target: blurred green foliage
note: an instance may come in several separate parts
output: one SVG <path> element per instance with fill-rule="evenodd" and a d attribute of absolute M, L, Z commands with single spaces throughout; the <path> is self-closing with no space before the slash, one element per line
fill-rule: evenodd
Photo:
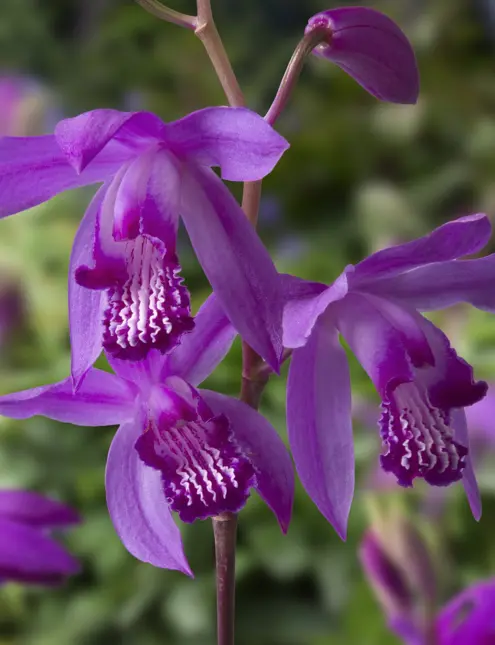
<path fill-rule="evenodd" d="M 323 61 L 310 60 L 289 108 L 277 126 L 293 145 L 265 184 L 259 231 L 274 253 L 279 269 L 322 281 L 332 281 L 346 264 L 383 245 L 410 238 L 452 217 L 495 207 L 495 78 L 493 73 L 495 27 L 482 12 L 483 5 L 460 0 L 378 0 L 374 5 L 397 19 L 417 47 L 422 79 L 422 95 L 418 106 L 379 105 L 340 70 Z M 193 580 L 137 562 L 122 547 L 107 516 L 103 483 L 105 460 L 113 429 L 82 429 L 37 418 L 25 422 L 0 419 L 0 485 L 35 488 L 74 504 L 83 514 L 86 522 L 67 536 L 67 545 L 83 560 L 84 572 L 59 590 L 35 590 L 8 585 L 0 591 L 0 645 L 209 645 L 214 642 L 214 591 L 212 534 L 208 521 L 183 528 L 187 553 L 197 578 Z M 362 532 L 380 503 L 415 514 L 435 548 L 444 598 L 472 580 L 495 573 L 495 548 L 492 537 L 495 526 L 495 483 L 488 457 L 482 474 L 485 514 L 480 526 L 473 521 L 459 486 L 451 490 L 440 518 L 423 515 L 426 490 L 374 493 L 369 490 L 369 475 L 376 465 L 380 440 L 371 430 L 355 428 L 359 476 L 347 543 L 342 544 L 299 486 L 290 533 L 284 538 L 267 508 L 254 496 L 240 516 L 238 559 L 238 645 L 385 645 L 394 643 L 360 569 L 356 554 Z M 168 120 L 205 105 L 225 102 L 201 46 L 190 33 L 158 21 L 128 0 L 2 0 L 0 7 L 0 64 L 5 70 L 36 77 L 53 91 L 61 114 L 68 115 L 100 106 L 121 108 L 148 107 Z M 69 370 L 66 300 L 67 265 L 72 239 L 91 190 L 60 196 L 48 204 L 0 223 L 0 265 L 4 276 L 20 286 L 25 314 L 0 353 L 0 385 L 3 393 L 65 378 Z M 315 0 L 301 2 L 212 0 L 218 23 L 251 107 L 263 113 L 268 106 L 294 46 L 311 14 L 328 7 Z M 495 378 L 495 326 L 488 315 L 456 308 L 436 317 L 483 378 Z M 240 348 L 238 344 L 208 383 L 212 388 L 235 395 L 239 387 Z M 285 376 L 269 383 L 262 410 L 284 436 Z M 207 294 L 207 286 L 186 244 L 180 256 L 197 307 Z M 377 401 L 363 371 L 353 362 L 354 396 Z M 195 2 L 183 0 L 173 6 L 192 13 Z"/>

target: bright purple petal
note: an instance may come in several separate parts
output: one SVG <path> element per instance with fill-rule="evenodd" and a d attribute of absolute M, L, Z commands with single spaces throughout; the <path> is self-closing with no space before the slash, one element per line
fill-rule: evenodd
<path fill-rule="evenodd" d="M 491 312 L 495 312 L 495 254 L 480 259 L 470 260 L 456 260 L 436 263 L 421 267 L 367 284 L 366 289 L 373 293 L 392 298 L 418 310 L 427 311 L 442 309 L 460 302 L 467 302 L 480 309 Z"/>
<path fill-rule="evenodd" d="M 348 519 L 354 488 L 354 458 L 351 413 L 351 395 L 349 370 L 346 355 L 339 342 L 337 332 L 330 321 L 321 318 L 315 326 L 306 346 L 295 350 L 291 360 L 287 390 L 287 421 L 290 446 L 301 482 L 320 511 L 332 525 L 341 538 L 345 539 Z"/>
<path fill-rule="evenodd" d="M 19 582 L 45 584 L 57 584 L 62 582 L 66 576 L 76 574 L 80 568 L 78 562 L 53 540 L 46 536 L 39 530 L 8 519 L 0 518 L 0 578 Z"/>
<path fill-rule="evenodd" d="M 101 426 L 119 424 L 131 415 L 134 407 L 134 392 L 130 385 L 115 375 L 96 369 L 90 369 L 77 392 L 73 393 L 72 382 L 70 378 L 54 384 L 5 395 L 0 397 L 0 414 L 9 418 L 24 419 L 39 415 L 59 421 L 84 426 Z"/>
<path fill-rule="evenodd" d="M 495 642 L 495 623 L 494 619 L 495 603 L 495 579 L 481 581 L 464 590 L 449 602 L 441 611 L 437 620 L 437 628 L 438 642 L 442 645 L 490 645 Z"/>
<path fill-rule="evenodd" d="M 207 390 L 200 390 L 201 395 L 215 414 L 219 415 L 224 414 L 232 425 L 235 440 L 250 460 L 255 470 L 257 481 L 255 487 L 259 494 L 275 514 L 284 533 L 287 531 L 290 522 L 294 493 L 294 472 L 292 463 L 289 453 L 275 430 L 267 420 L 257 412 L 241 401 Z"/>
<path fill-rule="evenodd" d="M 74 385 L 77 388 L 87 371 L 93 364 L 101 352 L 103 331 L 103 311 L 106 295 L 104 291 L 89 290 L 79 285 L 76 281 L 75 274 L 78 267 L 92 264 L 95 239 L 95 231 L 98 212 L 101 207 L 107 191 L 107 187 L 102 187 L 92 201 L 81 222 L 75 237 L 71 253 L 69 268 L 68 298 L 69 304 L 69 321 L 71 344 L 71 373 Z"/>
<path fill-rule="evenodd" d="M 271 172 L 282 155 L 289 146 L 286 140 L 273 129 L 261 116 L 245 108 L 213 107 L 194 112 L 180 120 L 167 125 L 166 134 L 167 143 L 179 157 L 206 166 L 220 166 L 222 179 L 234 181 L 253 181 L 261 179 Z"/>
<path fill-rule="evenodd" d="M 195 386 L 199 384 L 210 375 L 227 354 L 237 333 L 227 317 L 216 295 L 212 294 L 207 299 L 199 310 L 195 318 L 195 327 L 193 331 L 182 338 L 181 344 L 165 357 L 163 362 L 162 379 L 167 376 L 176 375 Z"/>
<path fill-rule="evenodd" d="M 464 409 L 460 408 L 451 411 L 452 418 L 451 422 L 455 432 L 455 439 L 461 444 L 468 448 L 468 453 L 466 461 L 466 466 L 463 473 L 462 481 L 473 516 L 478 522 L 481 518 L 482 510 L 481 498 L 471 457 L 469 450 L 469 434 L 466 419 L 466 414 Z"/>
<path fill-rule="evenodd" d="M 315 15 L 310 20 L 306 29 L 306 33 L 322 28 L 328 31 L 327 42 L 322 43 L 314 50 L 315 54 L 326 58 L 337 64 L 369 92 L 380 100 L 398 103 L 416 103 L 419 91 L 419 78 L 414 52 L 406 36 L 392 20 L 380 12 L 364 7 L 346 7 L 326 11 Z"/>
<path fill-rule="evenodd" d="M 353 267 L 348 267 L 330 287 L 314 283 L 307 282 L 293 276 L 285 275 L 280 275 L 285 302 L 283 317 L 283 346 L 289 348 L 295 348 L 303 346 L 309 337 L 317 320 L 330 304 L 343 298 L 348 293 L 348 272 L 352 272 Z"/>
<path fill-rule="evenodd" d="M 53 135 L 34 137 L 8 137 L 0 138 L 0 193 L 2 197 L 0 204 L 0 218 L 32 207 L 44 202 L 63 191 L 103 181 L 114 174 L 122 162 L 122 155 L 103 155 L 87 170 L 78 175 L 68 162 L 58 146 Z"/>
<path fill-rule="evenodd" d="M 34 492 L 21 490 L 0 490 L 0 517 L 27 524 L 31 526 L 50 527 L 64 526 L 80 522 L 80 516 L 71 508 L 61 503 Z"/>
<path fill-rule="evenodd" d="M 375 253 L 356 265 L 352 283 L 353 287 L 362 286 L 380 278 L 388 277 L 427 264 L 452 260 L 475 253 L 485 246 L 491 236 L 491 223 L 485 214 L 476 214 L 449 222 L 438 228 L 428 235 L 405 244 L 391 247 Z"/>
<path fill-rule="evenodd" d="M 205 273 L 227 315 L 244 340 L 278 372 L 282 350 L 282 300 L 279 277 L 271 258 L 256 233 L 231 194 L 214 172 L 207 169 L 195 169 L 190 167 L 183 177 L 182 204 L 182 215 L 193 246 Z"/>
<path fill-rule="evenodd" d="M 123 149 L 136 154 L 147 148 L 152 143 L 162 136 L 165 126 L 159 118 L 149 112 L 121 112 L 110 109 L 98 109 L 59 122 L 56 127 L 55 132 L 56 141 L 68 161 L 77 172 L 81 173 L 96 158 L 111 141 L 110 151 L 122 154 Z"/>
<path fill-rule="evenodd" d="M 126 549 L 138 559 L 158 567 L 182 571 L 186 575 L 193 576 L 184 553 L 180 532 L 174 522 L 165 498 L 160 472 L 145 465 L 140 459 L 134 445 L 144 431 L 144 419 L 134 419 L 120 426 L 112 442 L 108 457 L 106 472 L 106 489 L 108 510 L 116 531 Z"/>

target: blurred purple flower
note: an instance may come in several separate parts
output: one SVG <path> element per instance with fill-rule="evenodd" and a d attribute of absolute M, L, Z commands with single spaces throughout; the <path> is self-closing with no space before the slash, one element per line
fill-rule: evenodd
<path fill-rule="evenodd" d="M 319 45 L 313 50 L 316 55 L 326 58 L 335 63 L 351 76 L 367 91 L 380 100 L 396 103 L 416 103 L 419 91 L 419 78 L 414 52 L 406 36 L 391 19 L 376 10 L 364 7 L 344 7 L 318 13 L 309 20 L 306 33 L 324 28 L 328 30 L 328 42 Z"/>
<path fill-rule="evenodd" d="M 289 440 L 301 481 L 320 510 L 340 535 L 344 536 L 354 488 L 354 460 L 351 414 L 351 394 L 347 358 L 338 340 L 341 334 L 369 375 L 382 398 L 381 435 L 385 450 L 381 458 L 382 468 L 395 474 L 401 486 L 411 486 L 417 476 L 434 485 L 443 486 L 462 479 L 474 516 L 479 519 L 481 512 L 479 492 L 470 458 L 468 432 L 463 408 L 479 401 L 486 393 L 487 383 L 473 381 L 472 367 L 456 355 L 445 335 L 418 312 L 442 308 L 464 300 L 484 310 L 495 311 L 495 254 L 476 260 L 457 260 L 481 249 L 490 238 L 491 226 L 486 215 L 475 215 L 453 221 L 412 242 L 377 252 L 355 266 L 349 266 L 329 288 L 288 276 L 283 278 L 288 300 L 284 313 L 284 346 L 294 348 L 288 377 L 287 410 Z"/>
<path fill-rule="evenodd" d="M 35 493 L 19 490 L 0 490 L 0 580 L 5 581 L 12 581 L 24 583 L 55 584 L 62 582 L 64 578 L 79 571 L 79 563 L 49 536 L 49 530 L 56 528 L 60 528 L 80 522 L 78 515 L 69 507 Z"/>
<path fill-rule="evenodd" d="M 164 353 L 178 343 L 182 334 L 192 328 L 189 295 L 182 282 L 175 246 L 180 212 L 201 265 L 239 334 L 274 368 L 278 370 L 281 352 L 281 327 L 282 309 L 278 276 L 271 258 L 230 192 L 210 166 L 221 166 L 222 178 L 234 181 L 257 180 L 269 173 L 289 145 L 258 115 L 244 108 L 218 108 L 203 109 L 168 125 L 149 112 L 125 113 L 112 110 L 97 110 L 60 122 L 51 136 L 27 138 L 5 138 L 0 141 L 0 217 L 34 206 L 69 188 L 105 181 L 85 214 L 75 238 L 70 264 L 69 303 L 72 355 L 72 374 L 76 387 L 103 348 L 118 358 L 140 359 L 155 347 Z"/>
<path fill-rule="evenodd" d="M 182 343 L 165 357 L 155 350 L 142 361 L 123 361 L 107 355 L 116 375 L 92 368 L 87 373 L 78 391 L 74 395 L 70 379 L 51 385 L 0 397 L 0 414 L 19 419 L 39 415 L 74 424 L 92 426 L 120 424 L 109 451 L 106 473 L 107 504 L 116 530 L 126 548 L 136 557 L 155 566 L 178 570 L 192 575 L 184 554 L 179 530 L 173 520 L 171 511 L 176 511 L 184 522 L 190 522 L 229 511 L 236 512 L 246 503 L 250 488 L 255 488 L 275 514 L 283 531 L 287 530 L 291 515 L 294 485 L 293 467 L 288 451 L 274 429 L 259 413 L 240 401 L 211 391 L 195 389 L 214 369 L 229 350 L 236 333 L 223 312 L 215 296 L 211 296 L 198 312 L 195 329 L 183 339 Z"/>

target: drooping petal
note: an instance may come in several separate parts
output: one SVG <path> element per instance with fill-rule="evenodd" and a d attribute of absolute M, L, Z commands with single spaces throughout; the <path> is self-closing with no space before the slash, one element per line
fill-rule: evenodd
<path fill-rule="evenodd" d="M 283 317 L 283 346 L 289 348 L 295 348 L 303 346 L 309 337 L 317 320 L 330 304 L 341 299 L 348 293 L 348 279 L 347 274 L 352 271 L 352 267 L 348 267 L 330 287 L 316 283 L 310 283 L 290 275 L 280 275 L 285 303 Z"/>
<path fill-rule="evenodd" d="M 72 248 L 69 266 L 68 298 L 69 308 L 69 321 L 71 345 L 71 373 L 75 389 L 79 386 L 87 371 L 93 364 L 101 352 L 102 346 L 103 324 L 103 308 L 105 304 L 105 293 L 101 291 L 90 290 L 83 287 L 76 281 L 75 273 L 81 265 L 87 265 L 92 263 L 95 240 L 97 215 L 105 197 L 107 189 L 104 185 L 98 192 L 92 201 L 83 218 L 76 234 Z"/>
<path fill-rule="evenodd" d="M 124 150 L 132 151 L 134 155 L 144 150 L 162 136 L 165 127 L 162 121 L 156 116 L 148 112 L 122 112 L 110 109 L 97 109 L 59 122 L 56 127 L 55 134 L 56 142 L 64 154 L 67 160 L 78 173 L 82 173 L 88 164 L 94 165 L 93 161 L 110 142 L 110 149 L 119 151 Z"/>
<path fill-rule="evenodd" d="M 89 370 L 77 392 L 73 392 L 72 382 L 70 378 L 54 384 L 5 395 L 0 397 L 0 414 L 9 418 L 22 419 L 40 415 L 59 421 L 84 426 L 101 426 L 118 424 L 128 418 L 133 412 L 135 392 L 130 385 L 115 375 L 94 368 Z"/>
<path fill-rule="evenodd" d="M 231 194 L 212 170 L 190 167 L 183 177 L 181 212 L 194 249 L 209 281 L 232 323 L 242 338 L 278 372 L 282 350 L 282 300 L 279 277 L 271 258 L 256 233 Z"/>
<path fill-rule="evenodd" d="M 24 525 L 10 519 L 0 518 L 0 578 L 19 582 L 43 584 L 57 584 L 62 582 L 66 576 L 72 575 L 78 572 L 80 568 L 78 562 L 53 540 L 46 536 L 40 531 L 32 527 Z"/>
<path fill-rule="evenodd" d="M 361 287 L 379 278 L 385 278 L 427 264 L 452 260 L 475 253 L 485 246 L 491 236 L 491 227 L 489 219 L 482 213 L 453 220 L 436 229 L 430 234 L 407 243 L 382 250 L 375 253 L 356 265 L 352 285 Z"/>
<path fill-rule="evenodd" d="M 314 53 L 333 61 L 358 82 L 365 89 L 380 100 L 398 103 L 416 103 L 419 91 L 419 78 L 414 52 L 406 36 L 392 20 L 378 11 L 364 7 L 344 7 L 319 13 L 311 18 L 306 29 L 306 33 L 322 28 L 328 32 L 327 40 L 315 48 Z"/>
<path fill-rule="evenodd" d="M 200 308 L 195 318 L 195 327 L 193 331 L 183 337 L 180 344 L 169 354 L 163 358 L 162 378 L 173 375 L 179 376 L 194 386 L 198 385 L 210 375 L 227 354 L 237 333 L 227 316 L 216 294 L 211 294 Z"/>
<path fill-rule="evenodd" d="M 78 523 L 81 517 L 70 507 L 32 491 L 16 490 L 0 490 L 0 517 L 27 524 L 31 526 L 48 527 L 52 527 L 63 526 Z"/>
<path fill-rule="evenodd" d="M 456 260 L 431 264 L 369 283 L 366 287 L 367 291 L 402 302 L 413 308 L 423 311 L 443 309 L 460 302 L 467 302 L 480 309 L 491 312 L 495 312 L 495 291 L 493 287 L 495 280 L 495 254 L 480 259 L 470 260 Z"/>
<path fill-rule="evenodd" d="M 466 465 L 463 474 L 462 481 L 471 510 L 474 518 L 478 521 L 481 519 L 482 510 L 481 497 L 469 449 L 469 434 L 466 419 L 466 415 L 464 409 L 460 408 L 451 411 L 452 421 L 451 421 L 455 434 L 455 439 L 462 445 L 467 447 L 468 451 L 466 459 Z"/>
<path fill-rule="evenodd" d="M 106 469 L 106 490 L 108 510 L 116 531 L 126 549 L 133 555 L 140 560 L 161 568 L 178 570 L 190 576 L 192 573 L 184 553 L 180 532 L 173 519 L 166 501 L 159 472 L 145 465 L 141 460 L 134 446 L 144 430 L 144 420 L 136 418 L 120 426 L 111 444 Z"/>
<path fill-rule="evenodd" d="M 180 158 L 206 166 L 220 166 L 222 178 L 231 181 L 253 181 L 261 179 L 271 172 L 282 155 L 289 146 L 288 142 L 280 135 L 260 116 L 254 112 L 245 108 L 213 107 L 194 112 L 185 117 L 166 126 L 166 142 Z"/>
<path fill-rule="evenodd" d="M 123 161 L 124 153 L 120 153 L 102 155 L 90 168 L 78 175 L 68 162 L 57 144 L 54 135 L 35 137 L 4 137 L 0 139 L 0 193 L 2 197 L 0 204 L 0 218 L 16 213 L 35 206 L 66 190 L 104 181 L 115 173 Z"/>
<path fill-rule="evenodd" d="M 306 346 L 296 349 L 293 354 L 289 371 L 287 391 L 287 420 L 290 446 L 301 482 L 320 511 L 331 524 L 342 539 L 346 536 L 347 522 L 354 491 L 354 458 L 351 413 L 351 395 L 349 370 L 345 353 L 339 342 L 337 331 L 330 320 L 321 318 L 315 326 Z"/>
<path fill-rule="evenodd" d="M 201 395 L 215 414 L 225 414 L 232 425 L 235 439 L 254 466 L 256 474 L 255 488 L 276 516 L 283 532 L 287 531 L 291 517 L 294 492 L 294 470 L 289 453 L 275 430 L 263 416 L 241 401 L 232 398 L 212 391 L 201 390 Z"/>

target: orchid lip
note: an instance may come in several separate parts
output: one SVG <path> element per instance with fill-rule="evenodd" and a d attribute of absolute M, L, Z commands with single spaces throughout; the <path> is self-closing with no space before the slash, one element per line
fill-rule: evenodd
<path fill-rule="evenodd" d="M 383 413 L 380 420 L 382 437 L 387 451 L 380 458 L 384 470 L 395 474 L 400 485 L 410 488 L 415 477 L 420 477 L 432 485 L 445 486 L 461 479 L 465 468 L 468 449 L 455 441 L 453 431 L 450 425 L 449 411 L 433 406 L 426 390 L 416 383 L 411 382 L 399 385 L 391 395 L 391 400 L 383 403 Z"/>
<path fill-rule="evenodd" d="M 256 480 L 254 468 L 248 458 L 234 440 L 230 423 L 225 415 L 201 414 L 207 406 L 200 400 L 197 411 L 180 397 L 168 392 L 168 399 L 177 403 L 177 414 L 167 412 L 149 419 L 145 431 L 138 440 L 135 447 L 142 461 L 147 465 L 161 472 L 165 496 L 171 510 L 177 512 L 181 520 L 187 523 L 228 512 L 237 512 L 243 507 Z"/>

